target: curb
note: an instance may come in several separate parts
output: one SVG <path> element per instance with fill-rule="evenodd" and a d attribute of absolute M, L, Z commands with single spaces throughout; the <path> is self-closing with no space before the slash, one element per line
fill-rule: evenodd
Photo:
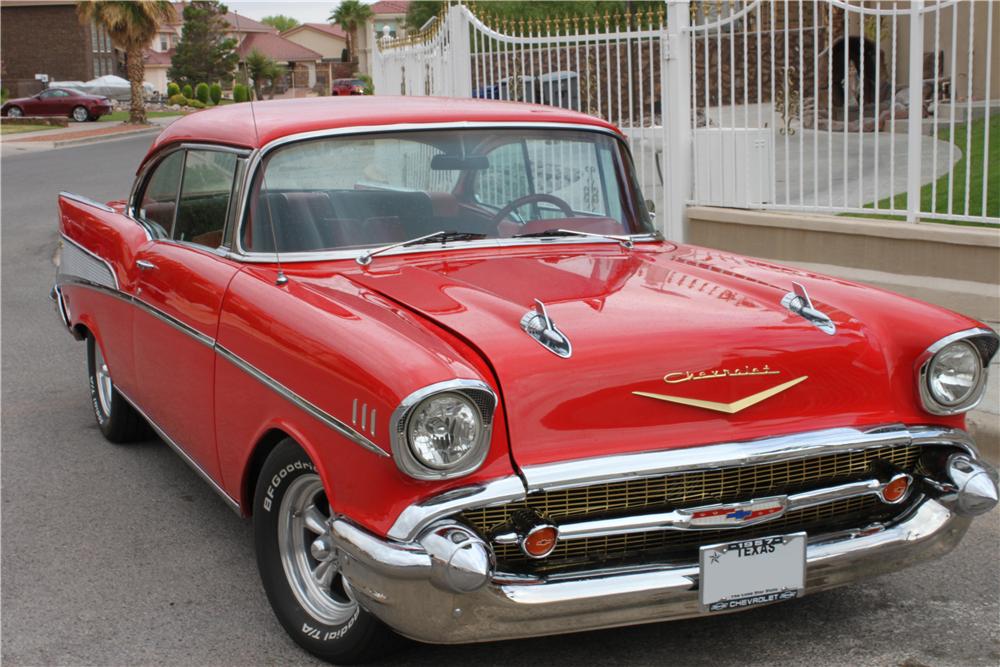
<path fill-rule="evenodd" d="M 147 134 L 157 134 L 163 130 L 163 127 L 152 127 L 128 131 L 73 139 L 51 141 L 52 148 L 58 148 L 77 145 L 83 145 Z M 48 142 L 36 142 L 39 143 L 50 143 Z"/>

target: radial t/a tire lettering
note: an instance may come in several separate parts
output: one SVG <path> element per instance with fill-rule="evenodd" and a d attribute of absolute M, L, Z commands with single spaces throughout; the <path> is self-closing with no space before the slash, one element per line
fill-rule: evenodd
<path fill-rule="evenodd" d="M 333 545 L 328 522 L 331 514 L 323 484 L 314 465 L 302 449 L 293 440 L 285 439 L 271 452 L 263 465 L 255 490 L 253 516 L 257 562 L 265 592 L 279 621 L 292 639 L 303 648 L 319 658 L 339 664 L 364 662 L 383 655 L 397 645 L 399 637 L 357 603 L 348 583 L 340 573 L 336 550 Z"/>

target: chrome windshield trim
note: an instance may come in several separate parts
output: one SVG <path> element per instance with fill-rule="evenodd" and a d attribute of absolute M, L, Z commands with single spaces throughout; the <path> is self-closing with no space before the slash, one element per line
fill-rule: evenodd
<path fill-rule="evenodd" d="M 107 212 L 114 212 L 114 209 L 104 203 L 98 202 L 85 196 L 66 191 L 59 191 L 58 196 L 80 203 L 97 208 L 100 210 Z"/>
<path fill-rule="evenodd" d="M 279 382 L 229 350 L 216 343 L 214 347 L 219 355 L 287 400 L 356 444 L 380 456 L 389 458 L 390 454 L 362 434 L 343 422 L 297 394 Z"/>
<path fill-rule="evenodd" d="M 439 519 L 473 507 L 488 507 L 525 499 L 526 493 L 522 481 L 517 476 L 509 476 L 481 484 L 456 488 L 413 504 L 404 509 L 387 533 L 389 538 L 405 542 L 412 541 L 427 526 Z"/>
<path fill-rule="evenodd" d="M 207 473 L 185 450 L 180 444 L 175 441 L 132 399 L 118 388 L 116 387 L 118 391 L 127 402 L 142 416 L 165 443 L 207 483 L 226 503 L 231 509 L 240 514 L 240 503 L 226 492 L 220 484 Z"/>
<path fill-rule="evenodd" d="M 976 454 L 967 435 L 962 432 L 936 430 L 926 431 L 921 427 L 908 428 L 898 424 L 863 430 L 852 428 L 835 428 L 746 441 L 689 447 L 680 449 L 592 458 L 522 467 L 522 472 L 526 480 L 529 492 L 548 491 L 672 474 L 696 469 L 703 470 L 778 462 L 834 453 L 857 451 L 878 447 L 913 444 L 920 437 L 924 443 L 947 442 Z"/>
<path fill-rule="evenodd" d="M 314 139 L 339 136 L 381 134 L 407 131 L 492 128 L 499 129 L 559 129 L 599 133 L 616 138 L 627 154 L 631 156 L 627 143 L 620 134 L 609 128 L 593 125 L 557 122 L 525 122 L 460 121 L 437 123 L 403 123 L 388 125 L 359 125 L 291 134 L 271 141 L 251 154 L 241 197 L 240 206 L 235 226 L 232 259 L 244 262 L 275 262 L 274 253 L 258 253 L 245 250 L 241 245 L 242 229 L 246 216 L 254 180 L 264 158 L 272 151 L 288 144 Z M 282 263 L 288 263 L 350 258 L 355 260 L 370 248 L 354 250 L 298 253 L 280 253 Z M 470 247 L 476 242 L 457 242 L 455 249 Z M 544 242 L 538 239 L 518 239 L 530 242 L 523 245 L 537 245 Z M 642 236 L 656 236 L 652 233 L 647 235 L 634 235 L 632 241 L 646 240 Z M 399 252 L 405 253 L 417 250 L 407 248 Z M 385 255 L 398 253 L 390 252 Z"/>

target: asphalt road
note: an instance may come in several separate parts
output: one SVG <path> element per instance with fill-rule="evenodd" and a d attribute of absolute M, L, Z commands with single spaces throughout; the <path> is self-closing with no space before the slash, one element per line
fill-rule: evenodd
<path fill-rule="evenodd" d="M 64 188 L 104 201 L 125 196 L 149 136 L 4 158 L 2 162 L 2 446 L 0 452 L 2 495 L 2 664 L 7 665 L 230 665 L 315 664 L 286 637 L 270 612 L 253 562 L 250 524 L 236 517 L 184 463 L 159 441 L 117 447 L 102 440 L 88 404 L 84 347 L 63 331 L 47 297 L 54 271 L 52 257 L 56 247 L 56 193 Z M 497 644 L 454 647 L 409 646 L 388 664 L 437 665 L 447 663 L 514 666 L 548 664 L 738 665 L 764 663 L 782 665 L 1000 665 L 1000 511 L 979 519 L 961 546 L 945 559 L 847 588 L 736 615 Z"/>

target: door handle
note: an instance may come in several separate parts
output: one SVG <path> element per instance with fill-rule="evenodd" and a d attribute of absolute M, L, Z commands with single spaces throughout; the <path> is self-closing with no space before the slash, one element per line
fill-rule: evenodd
<path fill-rule="evenodd" d="M 136 264 L 141 270 L 145 271 L 152 270 L 156 268 L 155 264 L 147 260 L 141 259 L 136 260 Z"/>

